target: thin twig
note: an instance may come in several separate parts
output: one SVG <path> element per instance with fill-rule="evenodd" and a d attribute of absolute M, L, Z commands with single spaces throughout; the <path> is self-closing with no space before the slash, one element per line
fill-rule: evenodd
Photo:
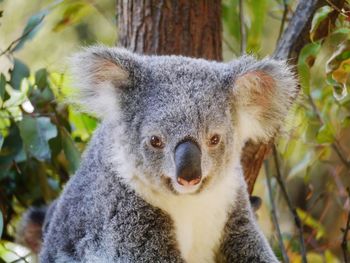
<path fill-rule="evenodd" d="M 330 144 L 334 150 L 343 164 L 345 164 L 343 165 L 349 169 L 350 169 L 350 161 L 348 161 L 346 156 L 344 154 L 338 143 L 334 142 Z M 324 121 L 313 99 L 311 95 L 309 93 L 308 95 L 308 99 L 311 106 L 317 117 L 317 118 L 322 125 L 324 124 Z"/>
<path fill-rule="evenodd" d="M 278 242 L 280 247 L 283 259 L 283 262 L 288 263 L 289 263 L 289 259 L 286 250 L 284 246 L 283 239 L 279 225 L 277 217 L 277 213 L 274 201 L 273 193 L 272 192 L 271 179 L 269 165 L 267 160 L 265 160 L 264 163 L 265 170 L 269 196 L 271 205 L 271 211 L 273 223 L 276 229 Z"/>
<path fill-rule="evenodd" d="M 10 263 L 14 263 L 23 262 L 23 261 L 27 263 L 29 263 L 26 258 L 32 254 L 30 253 L 22 257 L 19 257 L 19 258 L 15 260 L 10 262 Z M 15 256 L 20 256 L 18 254 Z M 13 252 L 12 250 L 11 252 Z"/>
<path fill-rule="evenodd" d="M 244 54 L 246 50 L 246 33 L 244 19 L 244 15 L 243 0 L 239 0 L 239 8 L 240 26 L 240 48 L 241 54 Z"/>
<path fill-rule="evenodd" d="M 239 55 L 236 50 L 235 51 L 233 47 L 225 37 L 223 37 L 223 41 L 228 48 L 233 54 L 237 56 Z"/>
<path fill-rule="evenodd" d="M 286 187 L 283 179 L 281 174 L 280 165 L 279 163 L 277 151 L 275 145 L 272 146 L 273 150 L 273 155 L 276 171 L 276 179 L 281 189 L 282 193 L 283 196 L 286 202 L 288 207 L 294 218 L 295 224 L 298 230 L 299 234 L 299 239 L 301 251 L 302 261 L 303 263 L 307 263 L 306 252 L 305 243 L 303 233 L 303 225 L 301 220 L 298 214 L 297 213 L 296 209 L 293 205 L 291 200 L 286 189 Z"/>
<path fill-rule="evenodd" d="M 288 9 L 289 9 L 288 7 L 287 0 L 283 0 L 283 5 L 284 11 L 283 9 L 283 14 L 281 22 L 278 36 L 277 40 L 277 44 L 278 43 L 281 37 L 284 30 L 284 28 L 288 14 Z"/>
<path fill-rule="evenodd" d="M 28 36 L 37 26 L 41 24 L 41 23 L 45 17 L 45 15 L 43 15 L 40 19 L 37 24 L 30 28 L 19 37 L 10 43 L 8 47 L 3 51 L 0 54 L 0 56 L 2 56 L 7 53 L 11 53 L 14 46 L 24 38 Z"/>
<path fill-rule="evenodd" d="M 341 15 L 345 17 L 347 17 L 349 16 L 340 9 L 332 2 L 330 0 L 326 0 L 327 3 Z"/>
<path fill-rule="evenodd" d="M 20 260 L 26 263 L 29 263 L 27 259 L 25 258 L 27 257 L 31 254 L 30 253 L 24 256 L 19 255 L 16 251 L 13 250 L 8 248 L 6 245 L 1 243 L 2 247 L 6 250 L 11 252 L 13 254 L 18 257 L 15 261 L 9 262 L 11 263 L 20 261 Z"/>
<path fill-rule="evenodd" d="M 344 263 L 348 263 L 348 251 L 347 242 L 347 238 L 350 228 L 350 209 L 347 216 L 347 220 L 346 224 L 345 229 L 342 229 L 343 233 L 343 236 L 341 246 L 343 252 L 344 262 Z M 349 187 L 347 190 L 349 198 L 350 198 L 350 192 Z"/>

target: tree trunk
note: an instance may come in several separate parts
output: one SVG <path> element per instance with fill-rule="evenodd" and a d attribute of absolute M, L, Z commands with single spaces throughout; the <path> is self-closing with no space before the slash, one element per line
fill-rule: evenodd
<path fill-rule="evenodd" d="M 120 45 L 126 47 L 135 52 L 147 54 L 167 55 L 171 54 L 188 56 L 193 57 L 200 57 L 213 60 L 222 60 L 222 43 L 221 4 L 221 0 L 200 0 L 196 1 L 180 0 L 119 0 L 117 7 L 117 17 L 119 29 L 118 40 Z"/>

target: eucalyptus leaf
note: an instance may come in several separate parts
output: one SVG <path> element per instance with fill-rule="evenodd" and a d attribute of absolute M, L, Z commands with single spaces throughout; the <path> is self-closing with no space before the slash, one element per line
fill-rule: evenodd
<path fill-rule="evenodd" d="M 46 69 L 44 68 L 43 68 L 36 71 L 35 76 L 35 83 L 40 90 L 43 90 L 48 84 L 47 80 L 48 74 Z"/>
<path fill-rule="evenodd" d="M 223 1 L 222 6 L 222 11 L 223 23 L 225 27 L 227 27 L 229 34 L 234 37 L 238 42 L 240 38 L 240 22 L 238 10 L 238 0 L 232 0 L 230 1 Z"/>
<path fill-rule="evenodd" d="M 10 95 L 9 99 L 4 102 L 3 107 L 5 108 L 9 108 L 13 107 L 18 106 L 25 102 L 26 98 L 26 92 L 17 90 L 9 90 L 9 95 Z"/>
<path fill-rule="evenodd" d="M 2 236 L 4 226 L 4 222 L 2 212 L 0 209 L 0 239 Z"/>
<path fill-rule="evenodd" d="M 77 0 L 77 1 L 66 2 L 68 3 L 68 4 L 64 6 L 64 10 L 62 15 L 62 19 L 54 26 L 53 31 L 58 32 L 62 30 L 66 27 L 70 25 L 76 24 L 89 14 L 93 10 L 89 4 L 88 4 L 84 1 Z"/>
<path fill-rule="evenodd" d="M 319 25 L 320 25 L 322 21 L 323 21 L 328 17 L 329 13 L 333 11 L 333 8 L 328 5 L 325 5 L 317 10 L 313 18 L 311 27 L 310 32 L 310 36 L 311 40 L 314 40 L 315 35 Z"/>
<path fill-rule="evenodd" d="M 350 127 L 350 116 L 348 116 L 344 118 L 342 122 L 342 127 L 346 128 L 349 127 Z"/>
<path fill-rule="evenodd" d="M 43 21 L 48 11 L 46 10 L 44 10 L 30 17 L 22 33 L 20 40 L 14 48 L 13 51 L 17 51 L 21 49 L 28 40 L 32 39 L 39 30 L 41 27 Z"/>
<path fill-rule="evenodd" d="M 251 13 L 251 23 L 249 31 L 247 45 L 248 43 L 248 51 L 251 52 L 258 52 L 260 49 L 261 41 L 261 37 L 265 23 L 265 18 L 267 13 L 268 1 L 266 0 L 261 0 L 257 1 L 253 0 L 247 0 L 249 1 L 245 1 Z"/>
<path fill-rule="evenodd" d="M 1 72 L 0 77 L 0 97 L 2 101 L 4 101 L 5 95 L 6 79 L 5 77 Z"/>
<path fill-rule="evenodd" d="M 22 120 L 18 124 L 20 131 L 21 136 L 26 150 L 32 155 L 39 160 L 43 161 L 51 159 L 51 152 L 48 141 L 53 138 L 57 136 L 57 127 L 50 122 L 50 118 L 46 117 L 40 117 L 36 118 L 25 115 Z"/>
<path fill-rule="evenodd" d="M 21 150 L 22 148 L 22 141 L 18 127 L 15 123 L 12 122 L 12 124 L 8 131 L 8 134 L 5 136 L 3 144 L 0 153 L 0 179 L 6 176 L 8 170 L 11 166 L 16 157 Z"/>
<path fill-rule="evenodd" d="M 4 137 L 1 133 L 0 135 L 0 151 L 1 149 L 4 141 Z"/>
<path fill-rule="evenodd" d="M 350 28 L 346 27 L 342 27 L 337 29 L 331 34 L 341 34 L 350 35 Z"/>
<path fill-rule="evenodd" d="M 316 239 L 318 240 L 324 236 L 326 235 L 326 231 L 323 225 L 315 219 L 313 218 L 311 214 L 310 214 L 306 211 L 301 210 L 303 209 L 297 208 L 297 213 L 300 218 L 304 224 L 310 227 L 315 230 L 316 230 Z"/>
<path fill-rule="evenodd" d="M 313 43 L 311 43 L 304 46 L 301 51 L 298 60 L 297 66 L 301 85 L 305 94 L 309 94 L 310 92 L 310 68 L 312 67 L 316 57 L 320 50 L 321 46 L 321 44 L 317 42 Z"/>
<path fill-rule="evenodd" d="M 334 140 L 335 139 L 331 128 L 330 125 L 326 124 L 324 125 L 322 125 L 317 134 L 316 138 L 319 143 L 332 143 Z"/>
<path fill-rule="evenodd" d="M 16 58 L 14 60 L 14 65 L 12 70 L 11 71 L 11 78 L 10 83 L 13 88 L 17 90 L 19 90 L 23 79 L 29 77 L 30 72 L 28 67 L 20 60 Z"/>
<path fill-rule="evenodd" d="M 62 141 L 62 145 L 64 153 L 68 161 L 69 165 L 69 171 L 72 175 L 78 168 L 80 163 L 80 153 L 75 145 L 75 144 L 70 135 L 65 128 L 62 128 L 61 131 Z"/>

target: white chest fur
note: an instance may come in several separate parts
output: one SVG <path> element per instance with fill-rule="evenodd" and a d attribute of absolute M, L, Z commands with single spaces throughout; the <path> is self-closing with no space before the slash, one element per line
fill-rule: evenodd
<path fill-rule="evenodd" d="M 187 263 L 195 263 L 200 262 L 207 263 L 214 262 L 214 258 L 215 252 L 219 245 L 220 241 L 230 208 L 233 204 L 235 199 L 235 195 L 240 184 L 235 175 L 230 171 L 231 175 L 227 175 L 213 185 L 208 189 L 199 194 L 191 195 L 166 195 L 148 191 L 148 189 L 139 185 L 136 187 L 136 191 L 140 194 L 151 204 L 162 209 L 168 213 L 174 221 L 176 236 L 181 254 Z"/>

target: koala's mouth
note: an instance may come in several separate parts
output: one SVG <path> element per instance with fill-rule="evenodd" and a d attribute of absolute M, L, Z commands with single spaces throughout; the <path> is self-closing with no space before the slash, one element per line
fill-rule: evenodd
<path fill-rule="evenodd" d="M 174 180 L 173 180 L 169 177 L 164 176 L 162 177 L 164 185 L 174 194 L 177 195 L 181 195 L 186 194 L 195 195 L 200 193 L 207 188 L 208 185 L 210 184 L 211 178 L 210 176 L 203 178 L 197 185 L 189 186 L 183 186 Z"/>

